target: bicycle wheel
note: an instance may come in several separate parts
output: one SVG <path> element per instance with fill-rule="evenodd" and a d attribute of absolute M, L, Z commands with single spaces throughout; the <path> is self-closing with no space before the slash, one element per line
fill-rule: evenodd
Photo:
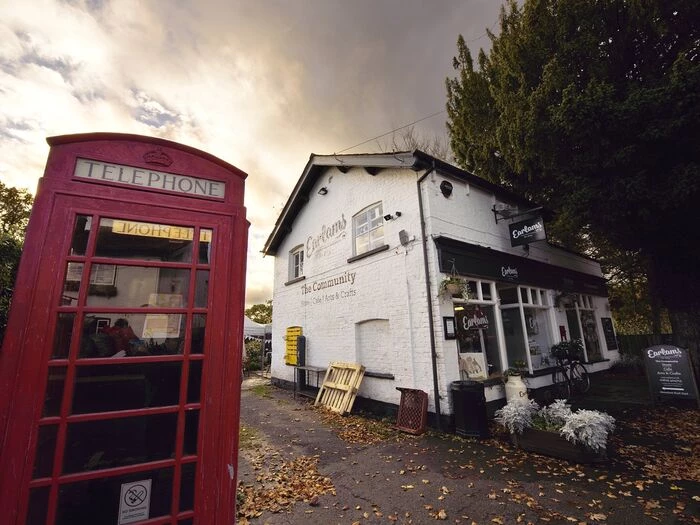
<path fill-rule="evenodd" d="M 570 385 L 564 369 L 562 366 L 557 366 L 552 373 L 552 386 L 555 399 L 568 399 L 570 396 Z"/>
<path fill-rule="evenodd" d="M 580 363 L 577 362 L 572 364 L 570 368 L 572 387 L 573 391 L 578 394 L 585 394 L 590 388 L 590 377 L 584 366 Z"/>

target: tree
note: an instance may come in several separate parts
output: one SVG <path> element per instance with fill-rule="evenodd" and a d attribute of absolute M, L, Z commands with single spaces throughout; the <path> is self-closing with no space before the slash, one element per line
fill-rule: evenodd
<path fill-rule="evenodd" d="M 27 225 L 33 200 L 32 196 L 25 190 L 6 186 L 0 181 L 0 345 L 4 337 L 15 279 L 21 255 L 24 232 Z"/>
<path fill-rule="evenodd" d="M 697 241 L 697 203 L 700 196 L 700 38 L 697 22 L 700 18 L 700 3 L 693 0 L 600 0 L 526 0 L 521 8 L 512 0 L 501 11 L 499 36 L 489 33 L 493 45 L 490 53 L 479 52 L 477 68 L 462 37 L 457 41 L 458 53 L 454 60 L 457 78 L 447 80 L 448 127 L 452 149 L 459 164 L 479 175 L 502 184 L 559 212 L 552 229 L 561 240 L 587 247 L 600 238 L 622 253 L 632 254 L 644 267 L 652 298 L 668 309 L 675 343 L 697 353 L 700 340 L 700 248 Z"/>
<path fill-rule="evenodd" d="M 260 304 L 255 304 L 249 308 L 245 310 L 245 315 L 250 319 L 258 323 L 263 324 L 268 324 L 272 322 L 272 300 L 268 300 L 266 303 Z"/>

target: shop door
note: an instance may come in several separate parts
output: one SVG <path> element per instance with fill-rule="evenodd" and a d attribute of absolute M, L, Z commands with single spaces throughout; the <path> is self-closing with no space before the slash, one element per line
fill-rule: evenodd
<path fill-rule="evenodd" d="M 232 233 L 228 217 L 58 196 L 43 254 L 52 264 L 42 263 L 37 289 L 54 290 L 36 301 L 34 309 L 44 309 L 45 321 L 27 341 L 32 347 L 33 363 L 23 363 L 25 377 L 30 377 L 28 366 L 36 367 L 36 385 L 25 406 L 26 432 L 15 432 L 7 443 L 18 457 L 24 450 L 27 458 L 17 495 L 24 503 L 15 522 L 29 525 L 160 524 L 184 525 L 217 523 L 213 513 L 203 520 L 204 491 L 216 492 L 216 477 L 222 475 L 215 453 L 222 402 L 218 372 L 226 367 L 219 327 L 225 320 L 216 307 L 226 296 L 213 294 L 214 282 L 224 283 L 223 264 L 215 264 L 230 256 L 216 241 Z"/>

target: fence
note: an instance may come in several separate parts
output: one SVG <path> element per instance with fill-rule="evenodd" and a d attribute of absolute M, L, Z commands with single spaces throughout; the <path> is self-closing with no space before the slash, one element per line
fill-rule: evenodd
<path fill-rule="evenodd" d="M 672 334 L 662 334 L 659 336 L 655 336 L 652 334 L 643 334 L 625 335 L 617 334 L 617 338 L 621 354 L 627 354 L 640 356 L 643 349 L 659 344 L 672 344 Z"/>

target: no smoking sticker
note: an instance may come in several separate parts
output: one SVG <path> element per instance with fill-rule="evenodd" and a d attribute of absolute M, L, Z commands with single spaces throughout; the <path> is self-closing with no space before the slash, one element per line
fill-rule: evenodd
<path fill-rule="evenodd" d="M 118 525 L 130 524 L 148 519 L 150 510 L 151 486 L 152 479 L 122 484 L 121 488 Z"/>

